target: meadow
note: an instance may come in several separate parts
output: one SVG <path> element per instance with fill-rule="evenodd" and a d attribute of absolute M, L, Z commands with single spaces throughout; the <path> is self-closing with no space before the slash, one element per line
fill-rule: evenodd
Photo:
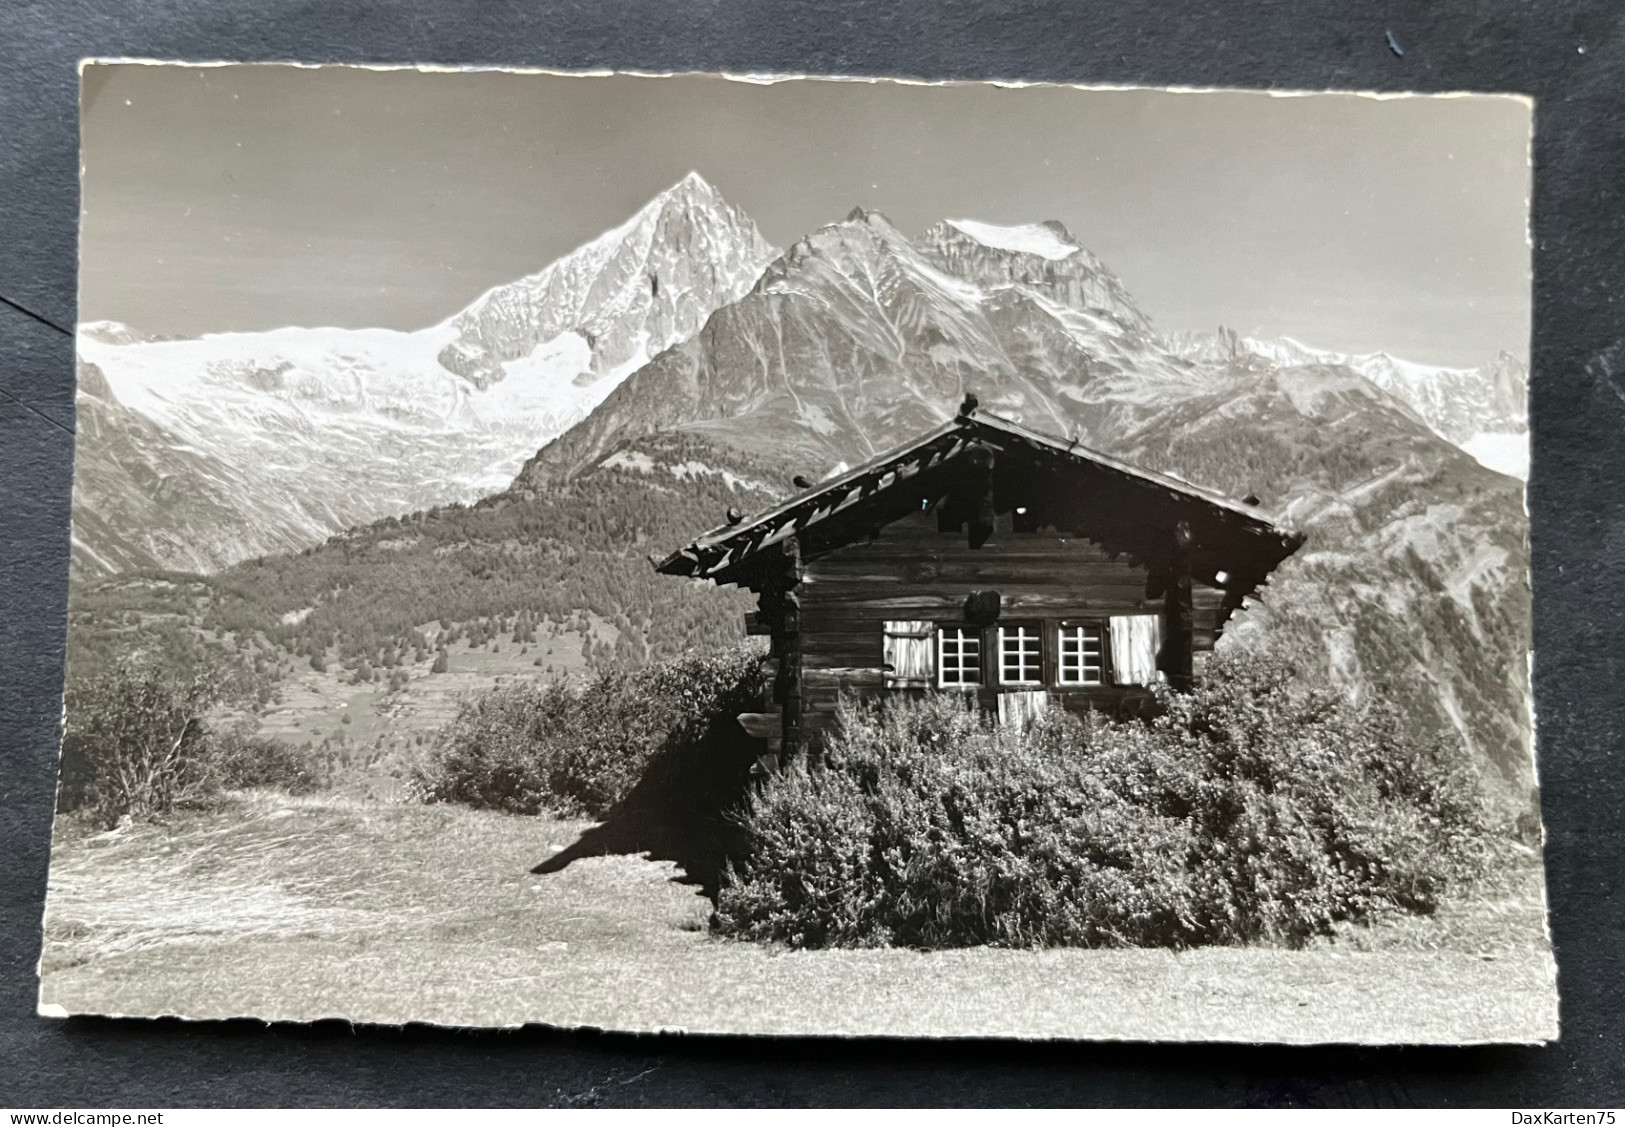
<path fill-rule="evenodd" d="M 585 1027 L 643 1031 L 1286 1042 L 1350 1041 L 1350 1013 L 1359 1013 L 1358 1041 L 1411 1043 L 1521 1041 L 1556 1034 L 1555 969 L 1545 943 L 1538 860 L 1528 852 L 1520 869 L 1445 903 L 1435 915 L 1349 929 L 1297 951 L 1259 946 L 1153 949 L 792 950 L 719 938 L 708 929 L 711 904 L 674 863 L 629 853 L 581 857 L 558 872 L 534 876 L 532 866 L 578 841 L 592 823 L 329 794 L 300 798 L 260 790 L 236 795 L 216 812 L 184 812 L 103 832 L 63 818 L 54 846 L 42 970 L 41 1012 L 306 1021 L 338 1017 L 360 1023 Z"/>

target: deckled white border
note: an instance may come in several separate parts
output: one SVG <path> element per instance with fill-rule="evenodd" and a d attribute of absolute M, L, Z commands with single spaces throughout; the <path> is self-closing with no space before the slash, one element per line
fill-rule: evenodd
<path fill-rule="evenodd" d="M 340 68 L 381 72 L 417 71 L 423 73 L 498 73 L 560 77 L 711 78 L 756 85 L 769 85 L 797 81 L 884 84 L 927 87 L 986 86 L 1009 89 L 1048 88 L 1109 92 L 1156 92 L 1186 94 L 1228 93 L 1288 97 L 1340 96 L 1368 98 L 1381 101 L 1414 98 L 1493 98 L 1518 100 L 1533 110 L 1534 97 L 1519 92 L 1458 90 L 1433 92 L 1342 89 L 1303 89 L 1067 82 L 1005 78 L 965 79 L 926 79 L 916 77 L 720 71 L 653 71 L 597 68 L 576 70 L 494 64 L 385 63 L 341 61 L 315 63 L 292 60 L 217 60 L 201 61 L 112 56 L 88 56 L 77 63 L 80 75 L 90 65 L 136 65 L 192 68 L 255 67 L 285 67 L 295 69 Z"/>

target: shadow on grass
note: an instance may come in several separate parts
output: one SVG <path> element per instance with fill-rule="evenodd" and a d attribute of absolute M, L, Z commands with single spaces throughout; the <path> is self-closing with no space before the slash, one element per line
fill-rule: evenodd
<path fill-rule="evenodd" d="M 650 859 L 675 861 L 685 873 L 685 883 L 697 884 L 708 898 L 715 900 L 726 860 L 733 847 L 738 828 L 727 815 L 741 805 L 751 782 L 751 768 L 762 748 L 731 716 L 719 719 L 693 744 L 663 749 L 652 758 L 644 774 L 625 799 L 610 810 L 602 822 L 586 830 L 576 841 L 530 870 L 538 874 L 555 874 L 582 857 L 645 853 Z"/>

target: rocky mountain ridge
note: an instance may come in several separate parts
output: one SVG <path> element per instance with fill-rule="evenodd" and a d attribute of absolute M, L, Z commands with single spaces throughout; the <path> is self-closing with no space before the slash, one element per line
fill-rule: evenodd
<path fill-rule="evenodd" d="M 615 229 L 532 275 L 491 289 L 447 322 L 454 335 L 438 354 L 441 365 L 483 387 L 505 378 L 507 366 L 532 354 L 537 346 L 568 332 L 580 335 L 592 350 L 587 379 L 638 367 L 666 346 L 694 334 L 714 309 L 744 294 L 777 252 L 764 241 L 752 220 L 697 174 L 690 173 Z"/>
<path fill-rule="evenodd" d="M 1168 393 L 1213 378 L 1209 369 L 1168 352 L 1112 273 L 1080 249 L 1063 260 L 985 246 L 972 248 L 940 229 L 916 245 L 880 213 L 860 210 L 797 241 L 767 268 L 749 294 L 714 313 L 699 333 L 666 351 L 623 383 L 593 414 L 530 460 L 515 484 L 534 489 L 587 467 L 626 438 L 676 426 L 704 433 L 710 420 L 727 419 L 731 441 L 796 460 L 816 474 L 838 461 L 860 460 L 943 420 L 968 388 L 978 389 L 987 408 L 1053 432 L 1069 432 L 1085 417 L 1098 427 L 1154 414 Z M 1044 227 L 1046 237 L 1072 238 Z"/>
<path fill-rule="evenodd" d="M 1433 431 L 1496 471 L 1526 479 L 1528 470 L 1528 365 L 1504 350 L 1486 365 L 1470 368 L 1455 368 L 1400 359 L 1387 353 L 1346 354 L 1313 348 L 1287 336 L 1270 340 L 1243 339 L 1241 346 L 1278 364 L 1329 364 L 1352 369 L 1416 413 Z"/>

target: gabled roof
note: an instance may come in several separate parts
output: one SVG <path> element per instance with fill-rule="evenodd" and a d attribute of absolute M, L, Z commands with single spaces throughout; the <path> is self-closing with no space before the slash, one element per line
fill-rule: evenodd
<path fill-rule="evenodd" d="M 662 573 L 727 582 L 740 582 L 744 565 L 764 549 L 816 527 L 915 478 L 953 462 L 975 446 L 1024 453 L 1122 489 L 1149 502 L 1175 506 L 1183 516 L 1196 516 L 1206 528 L 1208 541 L 1231 541 L 1240 570 L 1249 574 L 1248 589 L 1263 581 L 1265 575 L 1302 544 L 1303 536 L 1280 529 L 1248 505 L 1170 475 L 1142 469 L 1073 441 L 1041 433 L 973 407 L 911 442 L 884 453 L 839 476 L 813 486 L 782 503 L 736 523 L 716 527 L 654 565 Z M 1212 542 L 1213 554 L 1224 557 L 1226 544 Z"/>

